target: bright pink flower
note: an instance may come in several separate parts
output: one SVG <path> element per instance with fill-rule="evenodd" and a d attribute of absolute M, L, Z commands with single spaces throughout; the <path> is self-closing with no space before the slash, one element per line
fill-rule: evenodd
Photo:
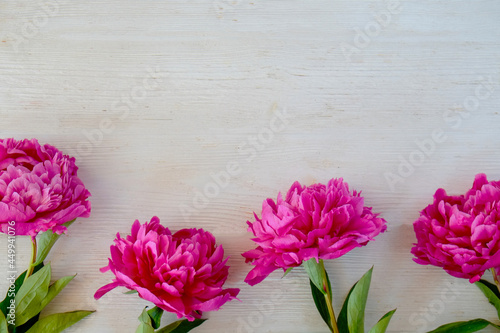
<path fill-rule="evenodd" d="M 17 141 L 13 139 L 0 139 L 0 231 L 7 234 L 9 221 L 15 221 L 16 235 L 29 235 L 34 237 L 39 233 L 50 229 L 54 232 L 60 234 L 67 230 L 63 224 L 79 217 L 88 217 L 90 213 L 90 202 L 86 200 L 91 195 L 77 175 L 77 169 L 74 158 L 65 155 L 54 147 L 46 144 L 41 146 L 36 139 Z"/>
<path fill-rule="evenodd" d="M 302 187 L 297 181 L 292 185 L 284 200 L 279 192 L 276 204 L 272 199 L 268 199 L 263 202 L 261 219 L 255 214 L 256 222 L 252 223 L 248 221 L 249 229 L 256 237 L 252 239 L 257 243 L 258 247 L 243 254 L 247 262 L 251 262 L 255 266 L 244 281 L 251 285 L 257 284 L 278 268 L 286 269 L 299 266 L 304 262 L 312 258 L 318 259 L 335 259 L 345 254 L 354 248 L 365 245 L 377 235 L 386 230 L 385 220 L 372 213 L 371 207 L 365 207 L 363 197 L 355 191 L 351 194 L 347 184 L 341 179 L 331 179 L 326 186 L 322 184 L 315 184 L 308 187 Z"/>
<path fill-rule="evenodd" d="M 101 269 L 102 273 L 110 269 L 116 277 L 113 282 L 100 288 L 95 295 L 96 300 L 115 287 L 121 286 L 137 291 L 140 297 L 153 303 L 158 307 L 166 311 L 176 313 L 179 318 L 185 317 L 191 321 L 201 316 L 202 311 L 217 311 L 223 304 L 237 297 L 240 289 L 222 289 L 223 285 L 227 279 L 229 266 L 226 265 L 228 258 L 224 259 L 224 252 L 222 245 L 216 246 L 216 241 L 212 234 L 201 229 L 182 229 L 172 235 L 169 229 L 161 225 L 158 217 L 153 217 L 149 223 L 141 224 L 137 219 L 133 224 L 131 234 L 124 238 L 118 233 L 114 243 L 111 247 L 111 255 L 108 266 Z"/>
<path fill-rule="evenodd" d="M 485 174 L 477 174 L 472 188 L 465 195 L 455 196 L 448 196 L 444 189 L 438 189 L 434 195 L 434 202 L 421 211 L 420 217 L 413 223 L 417 241 L 411 251 L 415 256 L 414 261 L 423 265 L 429 264 L 441 267 L 452 276 L 469 279 L 471 283 L 478 281 L 486 270 L 491 268 L 500 269 L 500 182 L 496 181 L 488 182 Z"/>

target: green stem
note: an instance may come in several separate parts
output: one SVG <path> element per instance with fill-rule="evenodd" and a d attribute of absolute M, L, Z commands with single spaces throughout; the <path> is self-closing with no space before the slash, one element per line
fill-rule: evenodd
<path fill-rule="evenodd" d="M 500 283 L 499 278 L 495 269 L 496 268 L 491 268 L 492 276 L 493 274 L 494 281 L 499 291 L 500 291 Z"/>
<path fill-rule="evenodd" d="M 35 267 L 34 263 L 36 262 L 37 250 L 37 245 L 36 238 L 32 238 L 32 250 L 31 261 L 25 276 L 24 282 L 25 281 L 27 280 L 29 276 L 31 276 L 33 272 Z"/>
<path fill-rule="evenodd" d="M 332 331 L 332 333 L 339 333 L 339 330 L 337 324 L 335 317 L 336 318 L 333 307 L 332 303 L 333 303 L 332 295 L 331 294 L 328 281 L 326 279 L 326 274 L 324 274 L 325 277 L 323 283 L 323 287 L 326 292 L 325 297 L 330 317 L 330 324 Z M 322 269 L 326 272 L 324 265 L 324 263 L 322 259 L 320 259 L 320 265 Z"/>

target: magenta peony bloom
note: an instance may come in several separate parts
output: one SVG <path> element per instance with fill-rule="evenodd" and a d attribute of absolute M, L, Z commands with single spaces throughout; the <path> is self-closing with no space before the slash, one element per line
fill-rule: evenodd
<path fill-rule="evenodd" d="M 472 283 L 478 281 L 486 270 L 492 268 L 498 270 L 500 266 L 500 182 L 488 182 L 485 174 L 477 174 L 472 188 L 465 195 L 455 196 L 448 196 L 444 189 L 438 189 L 434 195 L 434 202 L 421 211 L 420 216 L 414 223 L 417 241 L 411 251 L 415 256 L 414 261 L 423 265 L 429 264 L 441 267 L 453 277 L 466 278 Z"/>
<path fill-rule="evenodd" d="M 137 219 L 133 224 L 131 235 L 121 239 L 119 232 L 111 248 L 111 257 L 109 261 L 109 265 L 101 269 L 102 273 L 110 269 L 116 277 L 113 282 L 100 288 L 95 294 L 96 300 L 119 285 L 132 290 L 136 290 L 141 298 L 150 301 L 163 310 L 176 313 L 179 318 L 185 317 L 191 321 L 201 316 L 202 311 L 211 311 L 218 310 L 223 304 L 237 297 L 240 289 L 222 289 L 223 285 L 227 279 L 229 266 L 226 265 L 228 258 L 224 259 L 224 251 L 221 245 L 217 246 L 213 235 L 201 229 L 183 229 L 172 235 L 169 229 L 161 225 L 158 217 L 153 217 L 150 223 L 141 224 Z"/>
<path fill-rule="evenodd" d="M 358 247 L 365 245 L 377 235 L 386 230 L 386 221 L 373 213 L 371 207 L 365 207 L 363 197 L 355 191 L 351 194 L 347 184 L 341 179 L 331 179 L 326 186 L 322 184 L 315 184 L 308 187 L 302 187 L 297 181 L 292 185 L 284 200 L 279 192 L 276 204 L 272 199 L 268 199 L 263 202 L 261 219 L 255 214 L 256 222 L 252 223 L 248 221 L 249 229 L 256 237 L 252 239 L 257 243 L 258 247 L 243 254 L 247 262 L 251 262 L 255 266 L 244 281 L 251 285 L 257 284 L 278 268 L 286 269 L 299 266 L 304 262 L 312 258 L 318 259 L 335 259 Z"/>
<path fill-rule="evenodd" d="M 0 231 L 7 234 L 9 221 L 15 221 L 16 235 L 28 235 L 35 237 L 39 233 L 50 229 L 54 232 L 60 234 L 67 230 L 63 224 L 79 217 L 89 217 L 91 208 L 90 203 L 87 199 L 91 195 L 77 175 L 77 169 L 74 158 L 65 155 L 54 147 L 49 145 L 40 145 L 36 139 L 17 141 L 13 139 L 0 139 Z"/>

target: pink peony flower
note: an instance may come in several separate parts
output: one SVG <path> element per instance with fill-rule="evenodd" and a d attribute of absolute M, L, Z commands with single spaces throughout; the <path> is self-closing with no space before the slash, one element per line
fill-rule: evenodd
<path fill-rule="evenodd" d="M 417 241 L 411 251 L 415 256 L 414 261 L 423 265 L 432 265 L 443 267 L 446 272 L 455 277 L 466 278 L 472 283 L 478 281 L 487 269 L 492 268 L 498 270 L 500 266 L 500 182 L 496 181 L 488 182 L 485 174 L 477 174 L 472 187 L 465 195 L 455 196 L 448 196 L 444 189 L 438 189 L 434 195 L 434 202 L 421 211 L 420 216 L 414 223 L 414 230 L 416 234 Z"/>
<path fill-rule="evenodd" d="M 355 191 L 351 194 L 347 184 L 341 179 L 331 179 L 326 186 L 322 184 L 315 184 L 308 187 L 302 187 L 297 181 L 292 185 L 284 200 L 279 192 L 276 204 L 272 199 L 268 199 L 263 202 L 261 219 L 255 214 L 256 222 L 252 223 L 248 221 L 249 229 L 256 237 L 252 239 L 258 244 L 257 248 L 244 253 L 247 263 L 251 262 L 255 267 L 250 271 L 245 280 L 249 285 L 254 285 L 260 282 L 276 269 L 281 268 L 285 270 L 292 267 L 300 266 L 303 262 L 312 258 L 318 259 L 335 259 L 357 247 L 364 246 L 378 234 L 386 230 L 385 220 L 372 213 L 371 207 L 365 207 L 363 197 Z"/>
<path fill-rule="evenodd" d="M 65 155 L 54 147 L 49 145 L 40 145 L 36 139 L 17 141 L 13 139 L 0 139 L 0 231 L 7 234 L 9 221 L 15 221 L 16 235 L 28 235 L 35 237 L 39 233 L 50 229 L 54 232 L 60 234 L 67 230 L 63 224 L 79 217 L 88 217 L 90 213 L 90 202 L 86 200 L 91 195 L 77 175 L 77 169 L 74 158 Z"/>
<path fill-rule="evenodd" d="M 213 235 L 201 229 L 182 229 L 172 235 L 169 229 L 161 225 L 158 217 L 153 217 L 150 223 L 141 224 L 137 219 L 133 224 L 131 234 L 124 239 L 118 234 L 111 248 L 111 255 L 108 266 L 101 269 L 102 273 L 109 270 L 116 276 L 113 282 L 100 288 L 93 296 L 97 299 L 116 287 L 123 286 L 132 290 L 136 290 L 141 298 L 150 301 L 163 310 L 176 313 L 179 318 L 185 317 L 191 321 L 201 316 L 202 311 L 211 311 L 218 310 L 223 304 L 237 297 L 240 289 L 222 289 L 223 285 L 227 279 L 229 266 L 226 265 L 228 258 L 224 259 L 224 251 L 221 245 L 217 246 Z"/>

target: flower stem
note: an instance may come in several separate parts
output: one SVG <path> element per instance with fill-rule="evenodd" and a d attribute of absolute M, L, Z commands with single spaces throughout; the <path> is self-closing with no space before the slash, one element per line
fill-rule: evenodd
<path fill-rule="evenodd" d="M 32 238 L 32 250 L 31 261 L 25 276 L 24 282 L 25 281 L 29 278 L 28 277 L 32 275 L 35 267 L 34 264 L 36 262 L 37 250 L 37 245 L 36 238 Z"/>
<path fill-rule="evenodd" d="M 500 283 L 499 278 L 495 269 L 496 268 L 491 268 L 492 276 L 493 274 L 494 281 L 499 291 L 500 291 Z"/>
<path fill-rule="evenodd" d="M 332 331 L 332 333 L 339 333 L 339 329 L 338 328 L 334 311 L 332 303 L 333 303 L 332 295 L 330 291 L 329 284 L 328 280 L 327 282 L 326 274 L 324 274 L 325 277 L 323 283 L 323 287 L 326 292 L 325 297 L 326 302 L 328 309 L 330 317 L 330 324 Z M 320 259 L 320 265 L 322 269 L 326 272 L 324 265 L 324 263 L 322 259 Z"/>

